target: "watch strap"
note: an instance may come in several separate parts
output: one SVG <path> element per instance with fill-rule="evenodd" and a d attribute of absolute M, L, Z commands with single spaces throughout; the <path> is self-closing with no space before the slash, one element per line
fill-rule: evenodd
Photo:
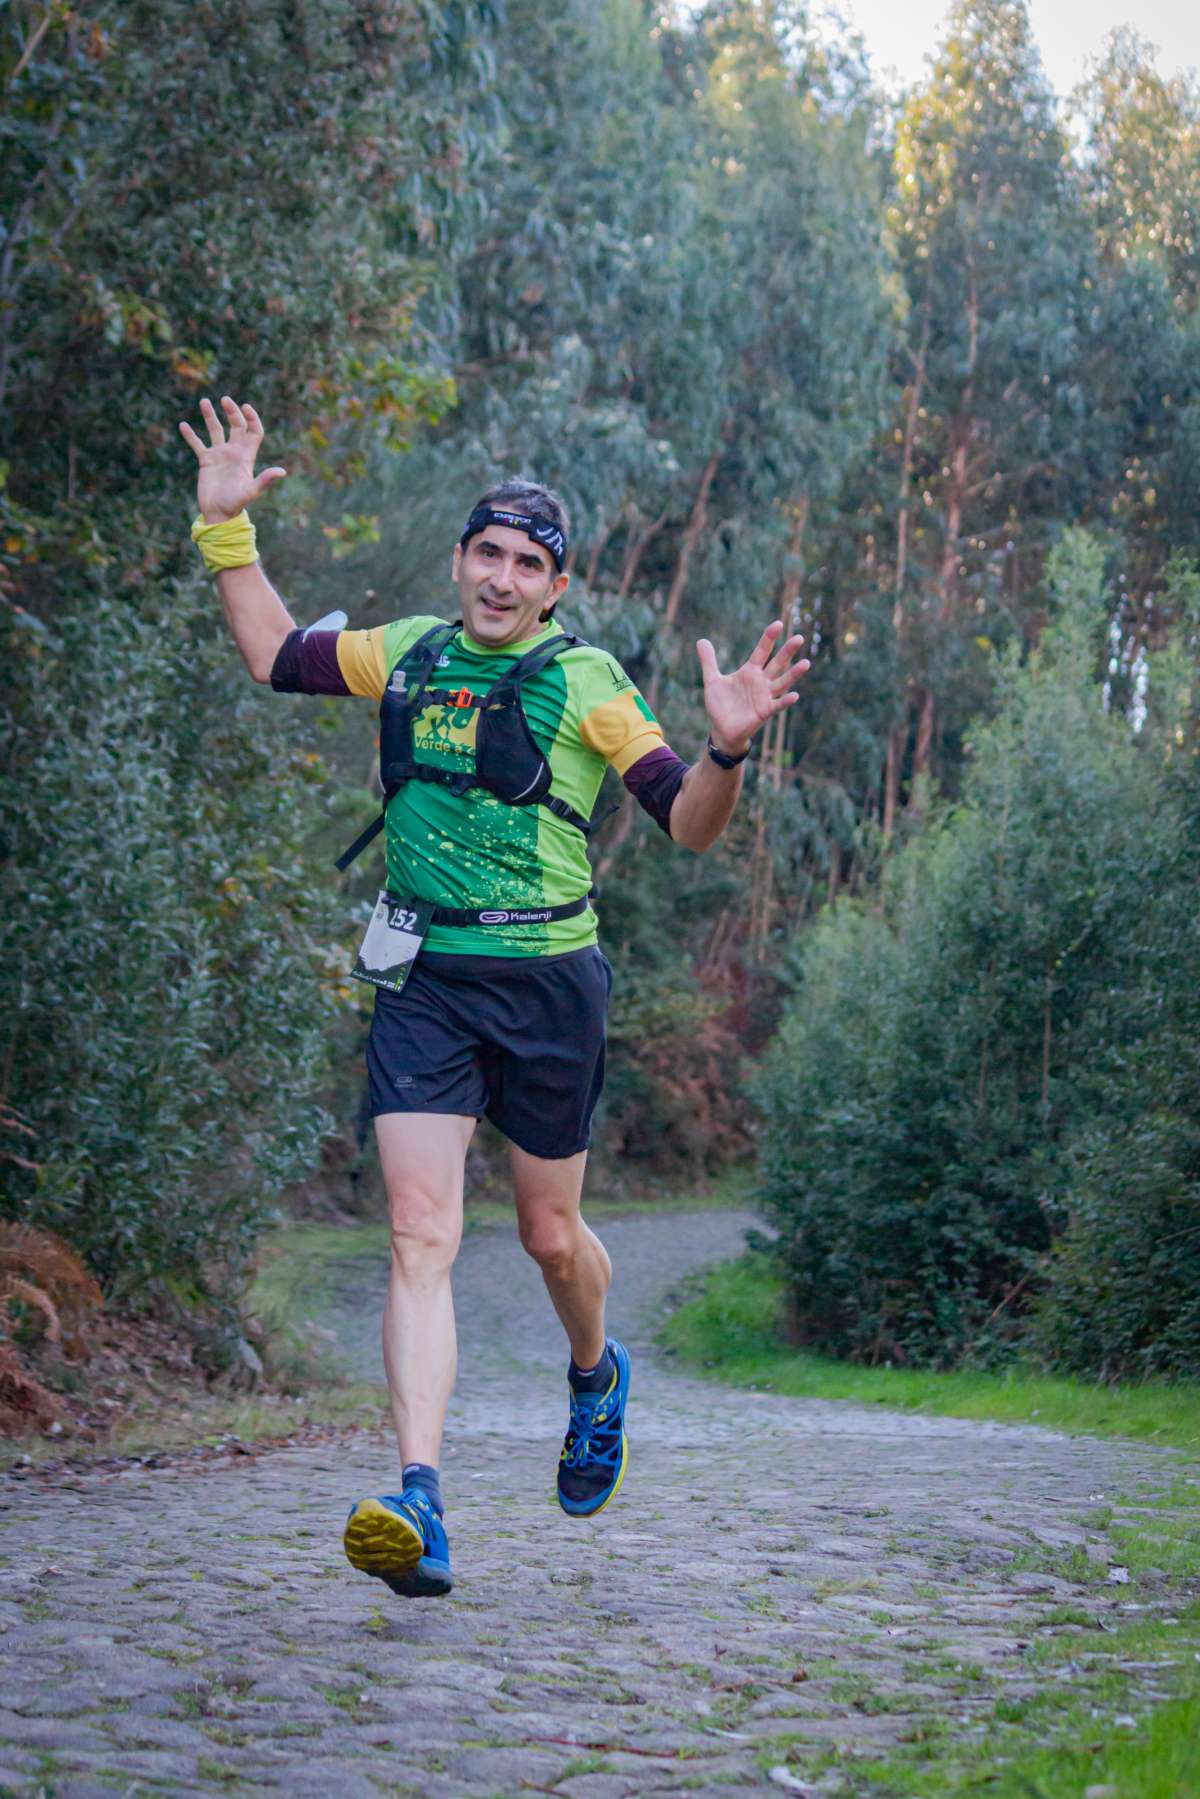
<path fill-rule="evenodd" d="M 718 749 L 714 744 L 710 734 L 708 738 L 706 747 L 708 756 L 720 767 L 725 770 L 731 770 L 740 765 L 748 756 L 750 752 L 750 746 L 739 755 L 732 756 Z"/>

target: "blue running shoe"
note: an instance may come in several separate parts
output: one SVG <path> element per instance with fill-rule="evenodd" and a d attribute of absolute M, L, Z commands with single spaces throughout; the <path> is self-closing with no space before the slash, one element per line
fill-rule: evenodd
<path fill-rule="evenodd" d="M 382 1579 L 398 1596 L 445 1596 L 453 1586 L 447 1538 L 443 1524 L 424 1491 L 412 1486 L 399 1495 L 387 1495 L 358 1502 L 351 1510 L 344 1534 L 345 1555 L 354 1567 Z"/>
<path fill-rule="evenodd" d="M 615 1496 L 623 1482 L 628 1456 L 628 1443 L 623 1424 L 630 1381 L 630 1358 L 623 1344 L 610 1338 L 606 1344 L 615 1367 L 611 1384 L 605 1392 L 579 1392 L 570 1386 L 570 1419 L 558 1467 L 557 1490 L 560 1507 L 572 1516 L 586 1517 L 599 1513 Z"/>

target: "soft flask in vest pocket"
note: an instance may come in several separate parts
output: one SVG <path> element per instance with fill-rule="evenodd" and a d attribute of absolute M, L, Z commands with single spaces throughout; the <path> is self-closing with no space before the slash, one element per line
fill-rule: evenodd
<path fill-rule="evenodd" d="M 502 678 L 482 700 L 476 736 L 476 779 L 479 785 L 508 805 L 523 806 L 539 802 L 549 793 L 552 777 L 550 764 L 534 739 L 520 701 L 518 686 Z"/>

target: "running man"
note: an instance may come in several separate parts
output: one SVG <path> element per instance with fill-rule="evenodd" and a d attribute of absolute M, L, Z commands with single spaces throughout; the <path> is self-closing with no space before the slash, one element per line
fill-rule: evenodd
<path fill-rule="evenodd" d="M 697 643 L 709 730 L 708 749 L 690 768 L 668 748 L 650 708 L 613 657 L 564 633 L 554 609 L 567 589 L 567 509 L 549 488 L 514 480 L 489 490 L 471 512 L 450 560 L 459 624 L 420 614 L 371 630 L 299 629 L 258 563 L 247 508 L 287 472 L 276 465 L 254 475 L 264 429 L 253 406 L 201 401 L 207 443 L 185 422 L 179 429 L 199 461 L 198 516 L 192 533 L 216 579 L 226 618 L 251 677 L 282 692 L 363 696 L 381 703 L 381 778 L 385 796 L 387 879 L 355 971 L 378 987 L 367 1053 L 371 1102 L 390 1211 L 392 1254 L 382 1345 L 402 1468 L 401 1491 L 356 1503 L 344 1533 L 349 1561 L 403 1595 L 444 1595 L 453 1585 L 438 1472 L 444 1419 L 457 1368 L 450 1274 L 461 1237 L 465 1155 L 478 1120 L 486 1115 L 509 1140 L 519 1240 L 539 1267 L 569 1344 L 569 1422 L 556 1476 L 559 1504 L 572 1517 L 594 1516 L 616 1495 L 625 1473 L 629 1355 L 604 1329 L 611 1261 L 580 1213 L 592 1114 L 601 1090 L 611 969 L 598 947 L 586 845 L 589 816 L 609 765 L 670 838 L 695 852 L 712 846 L 734 811 L 752 738 L 770 717 L 796 700 L 794 687 L 808 666 L 778 620 L 768 627 L 743 667 L 723 675 L 708 640 Z"/>

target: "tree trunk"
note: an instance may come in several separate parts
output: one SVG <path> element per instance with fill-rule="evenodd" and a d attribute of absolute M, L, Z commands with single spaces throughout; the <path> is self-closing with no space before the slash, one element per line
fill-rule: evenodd
<path fill-rule="evenodd" d="M 893 832 L 898 807 L 900 774 L 905 743 L 907 738 L 908 706 L 906 701 L 903 724 L 893 727 L 889 733 L 884 778 L 882 809 L 882 829 L 885 842 L 890 839 Z"/>
<path fill-rule="evenodd" d="M 1052 1033 L 1053 958 L 1048 954 L 1046 964 L 1046 975 L 1043 1022 L 1041 1088 L 1041 1101 L 1043 1122 L 1048 1122 L 1050 1105 L 1049 1100 L 1050 1068 Z"/>
<path fill-rule="evenodd" d="M 627 547 L 617 597 L 626 598 L 631 589 L 645 551 L 666 522 L 668 513 L 666 508 L 641 530 L 632 532 Z"/>
<path fill-rule="evenodd" d="M 766 819 L 768 787 L 777 795 L 782 789 L 790 709 L 786 709 L 769 720 L 763 732 L 758 774 L 759 782 L 755 813 L 755 837 L 751 863 L 751 906 L 750 941 L 752 958 L 758 963 L 764 959 L 774 904 L 774 867 L 767 839 Z M 802 587 L 799 560 L 809 513 L 809 497 L 802 493 L 792 505 L 792 524 L 787 547 L 788 562 L 781 582 L 779 616 L 784 620 L 785 630 L 791 630 Z"/>
<path fill-rule="evenodd" d="M 606 525 L 599 529 L 588 561 L 584 577 L 585 583 L 590 590 L 594 587 L 600 561 L 613 533 L 613 527 Z"/>
<path fill-rule="evenodd" d="M 623 790 L 618 815 L 605 849 L 595 864 L 594 875 L 596 885 L 600 886 L 614 867 L 617 859 L 631 832 L 634 821 L 636 803 L 628 792 Z"/>
<path fill-rule="evenodd" d="M 927 686 L 922 694 L 918 719 L 912 771 L 912 783 L 908 805 L 908 810 L 916 816 L 923 814 L 927 796 L 927 781 L 931 758 L 935 717 L 935 701 L 932 689 Z"/>
<path fill-rule="evenodd" d="M 898 502 L 896 559 L 893 589 L 893 627 L 899 666 L 904 664 L 905 614 L 903 597 L 906 580 L 911 512 L 911 477 L 925 381 L 929 333 L 929 312 L 926 308 L 920 345 L 915 361 L 913 377 L 908 390 Z M 900 773 L 907 736 L 909 703 L 906 697 L 902 721 L 889 732 L 883 791 L 882 828 L 885 844 L 893 833 L 899 798 Z"/>
<path fill-rule="evenodd" d="M 707 523 L 707 506 L 712 483 L 721 458 L 721 451 L 716 451 L 709 458 L 705 466 L 683 535 L 675 570 L 669 590 L 660 633 L 659 661 L 651 676 L 647 696 L 652 711 L 656 710 L 660 693 L 662 668 L 667 654 L 669 641 L 685 594 L 693 554 Z"/>

